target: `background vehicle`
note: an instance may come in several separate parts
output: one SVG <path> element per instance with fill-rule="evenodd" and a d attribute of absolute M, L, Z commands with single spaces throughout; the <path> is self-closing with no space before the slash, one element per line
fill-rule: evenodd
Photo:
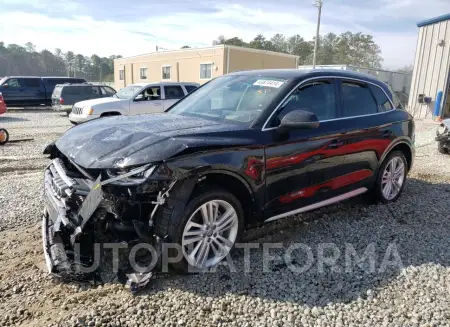
<path fill-rule="evenodd" d="M 58 111 L 64 111 L 69 112 L 72 110 L 72 106 L 77 102 L 93 99 L 109 97 L 113 96 L 116 92 L 112 87 L 101 85 L 96 85 L 85 83 L 80 84 L 60 84 L 56 85 L 52 95 L 52 106 L 53 110 Z"/>
<path fill-rule="evenodd" d="M 53 235 L 65 240 L 77 239 L 84 247 L 92 241 L 92 235 L 101 235 L 102 239 L 127 242 L 127 238 L 137 243 L 154 241 L 156 247 L 162 239 L 179 245 L 184 258 L 173 266 L 187 271 L 191 267 L 202 270 L 216 265 L 230 252 L 245 228 L 315 209 L 369 192 L 374 200 L 384 203 L 395 201 L 401 194 L 414 157 L 414 121 L 408 112 L 395 108 L 387 85 L 367 75 L 335 70 L 263 70 L 234 73 L 216 78 L 181 100 L 164 113 L 134 117 L 111 117 L 72 128 L 45 151 L 54 160 L 45 173 L 45 192 L 48 214 L 43 220 L 43 235 Z M 61 248 L 70 253 L 70 241 L 53 251 L 45 246 L 48 258 L 55 253 L 63 257 L 50 260 L 50 270 L 64 269 L 62 265 L 52 266 L 51 262 L 65 263 L 66 267 L 71 267 Z M 92 216 L 83 216 L 82 226 L 77 213 L 88 211 Z M 90 247 L 85 253 L 87 257 L 93 256 Z M 61 207 L 66 216 L 61 217 Z"/>
<path fill-rule="evenodd" d="M 8 106 L 43 105 L 51 106 L 51 96 L 54 89 L 55 85 L 66 83 L 81 83 L 86 82 L 84 79 L 67 77 L 41 77 L 19 76 L 8 76 L 0 80 L 0 92 L 3 93 L 4 100 Z"/>
<path fill-rule="evenodd" d="M 200 86 L 195 83 L 177 83 L 132 84 L 118 91 L 113 97 L 79 102 L 74 105 L 72 111 L 69 116 L 71 123 L 79 123 L 101 117 L 115 115 L 133 115 L 149 113 L 162 112 L 167 109 L 180 99 Z"/>
<path fill-rule="evenodd" d="M 5 101 L 4 103 L 4 99 L 2 93 L 0 93 L 0 114 L 3 114 L 7 112 L 7 107 Z"/>

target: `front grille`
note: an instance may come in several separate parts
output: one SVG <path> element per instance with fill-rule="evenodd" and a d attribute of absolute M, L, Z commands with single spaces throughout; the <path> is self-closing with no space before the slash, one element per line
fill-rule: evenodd
<path fill-rule="evenodd" d="M 75 106 L 73 106 L 72 111 L 73 114 L 77 115 L 81 115 L 83 111 L 83 108 Z"/>

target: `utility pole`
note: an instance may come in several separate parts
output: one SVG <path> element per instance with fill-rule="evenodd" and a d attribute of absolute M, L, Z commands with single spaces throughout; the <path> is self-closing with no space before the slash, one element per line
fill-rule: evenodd
<path fill-rule="evenodd" d="M 320 26 L 321 15 L 321 11 L 323 3 L 323 0 L 315 0 L 315 2 L 316 3 L 312 4 L 318 8 L 318 14 L 317 25 L 315 41 L 314 47 L 313 64 L 313 69 L 315 69 L 316 64 L 317 52 L 319 36 Z"/>

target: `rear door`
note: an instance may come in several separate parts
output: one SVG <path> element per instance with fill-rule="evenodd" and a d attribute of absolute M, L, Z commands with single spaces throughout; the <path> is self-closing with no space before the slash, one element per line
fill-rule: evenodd
<path fill-rule="evenodd" d="M 39 78 L 23 78 L 23 82 L 24 86 L 23 93 L 24 103 L 29 104 L 37 104 L 35 105 L 45 104 L 45 92 L 41 84 L 41 79 Z"/>
<path fill-rule="evenodd" d="M 140 114 L 151 113 L 163 112 L 163 101 L 161 97 L 161 86 L 157 85 L 152 85 L 154 86 L 147 87 L 136 96 L 130 100 L 130 109 L 129 114 L 132 115 Z"/>
<path fill-rule="evenodd" d="M 266 219 L 272 220 L 283 217 L 288 213 L 310 205 L 316 204 L 346 192 L 348 188 L 345 174 L 341 169 L 344 164 L 344 154 L 341 148 L 343 144 L 342 139 L 345 135 L 345 129 L 338 118 L 338 101 L 334 79 L 329 78 L 319 78 L 306 82 L 297 88 L 282 106 L 280 112 L 275 114 L 268 126 L 274 142 L 266 147 Z M 289 111 L 303 109 L 315 113 L 320 122 L 319 128 L 293 130 L 287 135 L 280 135 L 275 129 L 281 120 Z"/>
<path fill-rule="evenodd" d="M 342 123 L 346 130 L 346 136 L 344 141 L 345 159 L 345 165 L 344 170 L 349 174 L 362 178 L 359 186 L 370 185 L 374 180 L 379 161 L 383 154 L 395 137 L 393 128 L 392 119 L 388 113 L 393 109 L 393 105 L 386 95 L 384 91 L 377 85 L 357 80 L 343 79 L 339 81 L 339 90 L 342 120 Z"/>
<path fill-rule="evenodd" d="M 163 92 L 164 97 L 163 106 L 164 106 L 164 110 L 167 110 L 169 108 L 180 99 L 184 97 L 184 92 L 181 86 L 182 85 L 164 85 L 164 94 Z"/>

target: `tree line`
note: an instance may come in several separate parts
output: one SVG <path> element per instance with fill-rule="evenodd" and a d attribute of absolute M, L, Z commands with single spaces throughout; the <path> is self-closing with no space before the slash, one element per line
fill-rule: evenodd
<path fill-rule="evenodd" d="M 115 58 L 121 58 L 121 56 L 113 55 L 106 57 L 101 57 L 95 54 L 89 57 L 69 51 L 64 53 L 61 49 L 57 48 L 52 53 L 48 50 L 43 50 L 37 53 L 35 45 L 29 42 L 22 46 L 15 44 L 6 44 L 0 41 L 0 76 L 28 75 L 39 76 L 67 76 L 84 78 L 90 81 L 97 81 L 110 82 L 114 81 L 114 66 L 113 62 Z"/>
<path fill-rule="evenodd" d="M 372 68 L 381 68 L 383 60 L 380 47 L 373 41 L 373 36 L 361 33 L 344 32 L 338 35 L 334 33 L 329 33 L 319 37 L 316 65 L 343 64 Z M 225 44 L 285 53 L 299 56 L 299 65 L 311 65 L 313 61 L 314 40 L 310 41 L 305 40 L 302 36 L 298 35 L 287 37 L 282 34 L 277 34 L 269 39 L 259 33 L 251 42 L 246 42 L 240 37 L 225 38 L 224 36 L 219 36 L 218 39 L 213 41 L 213 45 Z"/>
<path fill-rule="evenodd" d="M 101 57 L 95 54 L 89 57 L 81 54 L 77 54 L 72 51 L 63 52 L 57 48 L 52 52 L 48 50 L 36 51 L 35 45 L 29 42 L 22 46 L 15 44 L 7 44 L 0 42 L 0 76 L 23 75 L 50 76 L 68 76 L 84 78 L 90 81 L 99 81 L 112 82 L 114 78 L 114 59 L 122 57 L 117 55 L 112 55 L 108 57 Z M 342 64 L 373 68 L 381 68 L 383 61 L 380 48 L 374 41 L 371 35 L 360 33 L 346 32 L 338 35 L 333 33 L 320 36 L 318 42 L 317 65 Z M 299 65 L 311 65 L 313 59 L 314 40 L 308 41 L 299 35 L 287 37 L 282 34 L 277 34 L 268 39 L 264 35 L 260 34 L 248 43 L 239 37 L 226 38 L 222 35 L 213 41 L 213 45 L 226 44 L 291 54 L 299 56 Z M 183 48 L 189 48 L 186 44 Z"/>

